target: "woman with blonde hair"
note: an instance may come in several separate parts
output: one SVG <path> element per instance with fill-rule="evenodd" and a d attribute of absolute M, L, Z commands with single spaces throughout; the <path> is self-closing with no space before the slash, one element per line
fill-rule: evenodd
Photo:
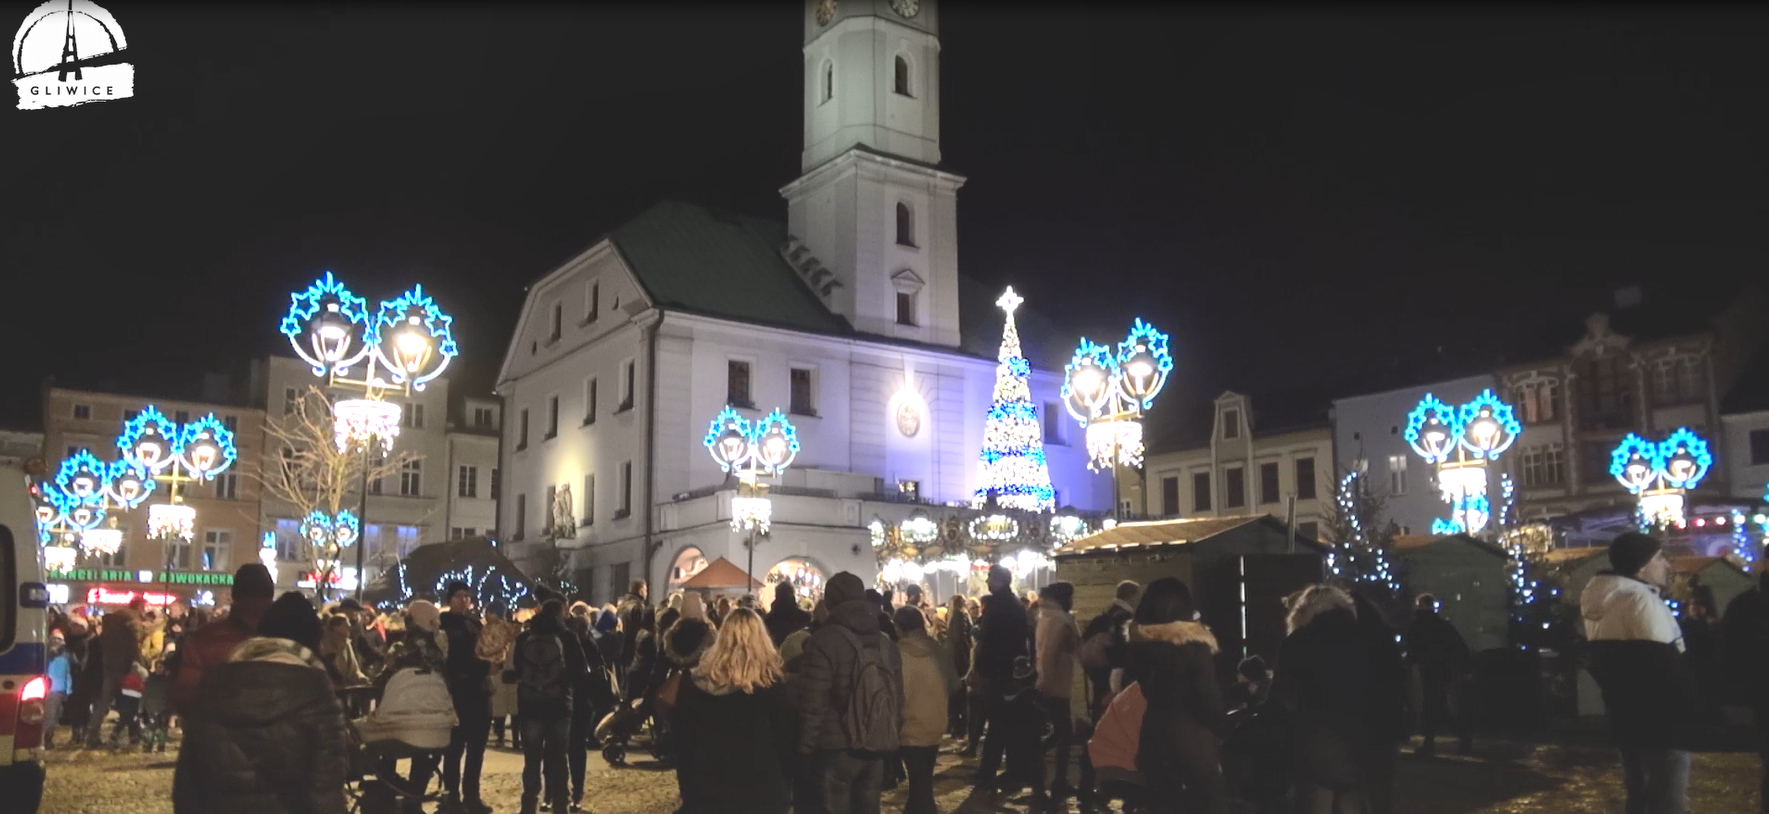
<path fill-rule="evenodd" d="M 781 659 L 760 616 L 751 609 L 733 609 L 722 627 L 709 635 L 712 642 L 682 684 L 672 719 L 678 759 L 677 774 L 682 803 L 681 814 L 720 814 L 724 812 L 755 814 L 784 814 L 792 804 L 790 787 L 798 730 L 797 715 L 785 682 Z"/>

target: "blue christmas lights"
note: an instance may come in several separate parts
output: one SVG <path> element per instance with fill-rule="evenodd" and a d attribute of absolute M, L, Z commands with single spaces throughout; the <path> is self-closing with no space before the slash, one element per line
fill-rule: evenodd
<path fill-rule="evenodd" d="M 69 500 L 71 505 L 81 504 L 97 506 L 103 504 L 108 467 L 88 450 L 82 449 L 63 461 L 54 479 L 56 490 Z"/>
<path fill-rule="evenodd" d="M 295 352 L 311 366 L 315 375 L 342 372 L 363 358 L 372 348 L 372 342 L 365 339 L 359 347 L 350 348 L 345 344 L 355 330 L 368 330 L 367 300 L 351 292 L 328 271 L 305 291 L 291 294 L 292 305 L 280 325 L 280 331 L 288 337 Z M 341 336 L 321 336 L 319 331 L 310 329 L 310 323 L 323 314 L 335 315 L 340 323 L 332 327 L 345 333 Z M 301 340 L 304 335 L 309 336 L 313 347 L 304 347 Z M 326 342 L 334 343 L 328 348 Z"/>
<path fill-rule="evenodd" d="M 112 462 L 107 469 L 107 494 L 114 500 L 126 509 L 133 509 L 138 507 L 150 497 L 157 484 L 148 470 L 125 457 Z"/>
<path fill-rule="evenodd" d="M 1477 459 L 1494 459 L 1510 447 L 1521 430 L 1521 426 L 1514 416 L 1513 408 L 1499 399 L 1489 388 L 1457 410 L 1456 434 L 1464 448 Z M 1487 427 L 1487 432 L 1483 435 L 1481 422 L 1490 419 L 1496 425 Z"/>
<path fill-rule="evenodd" d="M 1119 344 L 1117 360 L 1122 370 L 1120 378 L 1126 396 L 1144 410 L 1152 407 L 1153 400 L 1163 387 L 1174 365 L 1169 352 L 1169 336 L 1137 317 L 1126 339 Z M 1153 369 L 1145 372 L 1132 369 L 1139 363 L 1149 364 Z"/>
<path fill-rule="evenodd" d="M 408 383 L 415 390 L 423 390 L 426 383 L 441 375 L 453 358 L 458 355 L 458 347 L 452 335 L 452 317 L 444 313 L 431 297 L 424 294 L 421 283 L 395 300 L 383 302 L 372 324 L 368 341 L 383 364 L 391 370 L 395 382 Z M 409 323 L 414 318 L 420 320 L 425 330 L 429 344 L 441 361 L 433 366 L 425 364 L 413 369 L 411 361 L 403 363 L 400 355 L 407 352 L 398 338 L 398 328 Z M 394 345 L 390 353 L 386 345 Z"/>
<path fill-rule="evenodd" d="M 1659 446 L 1659 457 L 1667 484 L 1673 488 L 1694 489 L 1709 471 L 1714 460 L 1706 442 L 1687 427 L 1680 427 L 1669 435 Z"/>
<path fill-rule="evenodd" d="M 1408 415 L 1406 428 L 1402 436 L 1412 447 L 1415 452 L 1432 464 L 1444 463 L 1456 448 L 1461 434 L 1456 426 L 1456 411 L 1443 401 L 1428 393 Z"/>
<path fill-rule="evenodd" d="M 150 472 L 161 471 L 174 462 L 180 434 L 178 427 L 153 405 L 147 405 L 132 419 L 125 422 L 123 431 L 116 442 L 123 457 Z"/>
<path fill-rule="evenodd" d="M 209 481 L 230 467 L 237 459 L 237 449 L 234 442 L 234 435 L 215 414 L 211 413 L 180 427 L 175 453 L 196 476 L 201 481 Z M 201 451 L 213 445 L 213 457 L 210 461 L 199 458 Z"/>

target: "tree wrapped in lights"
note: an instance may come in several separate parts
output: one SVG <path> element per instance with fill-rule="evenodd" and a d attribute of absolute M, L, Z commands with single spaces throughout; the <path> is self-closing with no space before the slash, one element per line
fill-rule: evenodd
<path fill-rule="evenodd" d="M 1392 542 L 1393 530 L 1380 524 L 1386 498 L 1369 489 L 1364 478 L 1364 470 L 1360 467 L 1344 475 L 1338 483 L 1334 513 L 1326 520 L 1325 529 L 1331 538 L 1332 548 L 1328 555 L 1328 569 L 1332 575 L 1380 587 L 1396 598 L 1400 595 L 1401 587 L 1386 552 Z"/>
<path fill-rule="evenodd" d="M 981 485 L 976 491 L 973 502 L 978 506 L 988 505 L 991 497 L 998 506 L 1037 512 L 1054 511 L 1055 502 L 1046 462 L 1040 421 L 1031 399 L 1029 384 L 1029 365 L 1023 356 L 1013 312 L 1023 300 L 1009 287 L 996 304 L 1006 312 L 1002 343 L 999 350 L 992 404 L 986 420 L 980 470 Z"/>
<path fill-rule="evenodd" d="M 298 518 L 337 518 L 351 514 L 344 509 L 364 484 L 395 475 L 406 463 L 418 457 L 409 452 L 365 456 L 352 449 L 341 449 L 335 441 L 334 422 L 328 412 L 328 398 L 318 387 L 310 386 L 289 415 L 269 418 L 264 424 L 270 441 L 281 453 L 245 473 L 266 493 L 291 507 Z M 340 550 L 359 542 L 359 534 L 341 538 L 335 534 L 312 535 L 304 532 L 301 539 L 306 551 L 305 560 L 313 564 L 318 585 L 330 586 L 341 563 Z M 361 517 L 351 516 L 353 528 L 361 529 Z M 307 532 L 318 528 L 309 522 Z"/>

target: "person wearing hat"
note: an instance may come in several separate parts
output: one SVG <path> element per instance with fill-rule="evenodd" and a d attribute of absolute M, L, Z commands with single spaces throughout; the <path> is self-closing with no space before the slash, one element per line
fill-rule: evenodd
<path fill-rule="evenodd" d="M 1612 735 L 1621 753 L 1628 812 L 1685 813 L 1690 766 L 1689 735 L 1701 722 L 1701 703 L 1695 680 L 1683 659 L 1684 644 L 1679 626 L 1661 594 L 1671 569 L 1658 538 L 1630 531 L 1617 536 L 1607 549 L 1611 569 L 1591 578 L 1579 600 L 1590 652 L 1590 669 L 1601 690 Z"/>
<path fill-rule="evenodd" d="M 172 684 L 172 698 L 175 710 L 182 716 L 188 717 L 200 712 L 197 692 L 204 670 L 211 666 L 225 663 L 235 647 L 254 635 L 263 617 L 273 603 L 275 584 L 266 567 L 258 562 L 240 566 L 234 577 L 232 588 L 232 609 L 224 619 L 203 626 L 187 634 L 178 669 Z"/>
<path fill-rule="evenodd" d="M 868 600 L 860 577 L 845 571 L 833 575 L 824 586 L 830 619 L 805 641 L 794 683 L 801 713 L 798 747 L 810 787 L 799 792 L 816 798 L 817 805 L 804 806 L 808 811 L 879 812 L 887 756 L 896 751 L 905 718 L 901 658 L 892 641 L 879 629 L 878 607 Z M 848 724 L 849 703 L 856 693 L 872 700 L 858 707 L 868 710 L 867 732 L 852 732 Z M 883 690 L 879 680 L 889 684 L 885 699 L 864 690 Z"/>
<path fill-rule="evenodd" d="M 984 738 L 982 763 L 973 779 L 979 788 L 992 791 L 1007 746 L 1006 735 L 1006 689 L 1013 679 L 1013 667 L 1016 659 L 1028 656 L 1029 624 L 1025 606 L 1012 590 L 1012 574 L 1007 568 L 997 564 L 988 570 L 987 585 L 993 600 L 986 606 L 980 621 L 972 673 L 982 700 L 982 717 L 988 730 Z"/>
<path fill-rule="evenodd" d="M 444 586 L 444 600 L 449 610 L 441 614 L 440 627 L 447 638 L 447 660 L 444 672 L 459 722 L 444 758 L 442 776 L 452 802 L 457 801 L 473 814 L 488 814 L 492 809 L 481 800 L 480 783 L 485 751 L 491 728 L 491 698 L 490 665 L 476 655 L 475 648 L 484 626 L 474 614 L 474 591 L 465 581 L 454 580 Z"/>
<path fill-rule="evenodd" d="M 377 673 L 385 658 L 387 643 L 384 633 L 375 625 L 376 615 L 372 609 L 366 609 L 355 598 L 345 598 L 337 605 L 337 611 L 351 620 L 350 643 L 363 672 L 371 676 Z"/>

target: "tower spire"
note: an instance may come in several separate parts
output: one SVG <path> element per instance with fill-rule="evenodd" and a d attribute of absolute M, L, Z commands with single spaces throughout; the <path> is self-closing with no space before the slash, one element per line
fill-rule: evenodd
<path fill-rule="evenodd" d="M 58 81 L 67 82 L 68 74 L 71 69 L 76 81 L 82 81 L 83 77 L 80 67 L 76 64 L 78 60 L 74 24 L 73 0 L 68 0 L 67 20 L 64 37 L 64 45 L 58 78 Z"/>

